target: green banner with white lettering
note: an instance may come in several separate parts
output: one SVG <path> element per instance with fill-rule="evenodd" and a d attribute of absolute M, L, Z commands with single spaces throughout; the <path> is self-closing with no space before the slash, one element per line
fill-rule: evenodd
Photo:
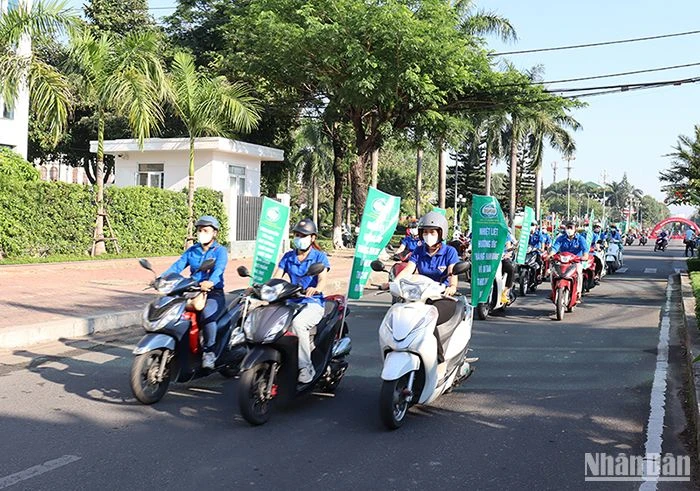
<path fill-rule="evenodd" d="M 516 260 L 516 264 L 524 264 L 526 257 L 529 243 L 530 227 L 535 218 L 535 211 L 530 207 L 525 207 L 525 211 L 522 223 L 521 233 L 519 239 Z"/>
<path fill-rule="evenodd" d="M 260 284 L 270 280 L 276 266 L 290 211 L 289 207 L 273 199 L 265 197 L 263 201 L 255 246 L 251 283 Z"/>
<path fill-rule="evenodd" d="M 472 260 L 471 293 L 472 305 L 488 302 L 490 290 L 497 271 L 498 266 L 501 260 L 508 234 L 508 228 L 499 203 L 493 196 L 473 195 L 472 204 Z"/>
<path fill-rule="evenodd" d="M 385 248 L 392 236 L 397 226 L 400 208 L 400 198 L 389 195 L 374 188 L 370 188 L 367 196 L 358 236 L 348 292 L 348 299 L 360 299 L 365 285 L 368 281 L 371 270 L 371 262 L 377 259 L 381 251 Z"/>

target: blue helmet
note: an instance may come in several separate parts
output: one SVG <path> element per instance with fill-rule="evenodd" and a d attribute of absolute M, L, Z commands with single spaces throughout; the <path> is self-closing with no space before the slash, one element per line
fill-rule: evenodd
<path fill-rule="evenodd" d="M 220 228 L 220 223 L 216 218 L 212 216 L 204 215 L 199 218 L 195 224 L 195 227 L 205 226 L 209 226 L 213 227 L 217 232 Z"/>

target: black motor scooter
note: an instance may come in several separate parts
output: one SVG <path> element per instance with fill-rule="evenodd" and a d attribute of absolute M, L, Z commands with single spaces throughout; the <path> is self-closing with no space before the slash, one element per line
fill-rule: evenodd
<path fill-rule="evenodd" d="M 517 270 L 519 286 L 519 292 L 520 296 L 524 296 L 528 293 L 535 293 L 538 285 L 541 283 L 541 277 L 540 273 L 542 268 L 542 262 L 540 256 L 540 252 L 534 247 L 528 246 L 527 252 L 524 264 L 517 265 Z"/>
<path fill-rule="evenodd" d="M 150 303 L 143 312 L 142 325 L 147 333 L 132 352 L 136 355 L 132 364 L 130 380 L 133 394 L 142 404 L 154 404 L 166 394 L 170 381 L 185 382 L 217 372 L 228 378 L 238 375 L 240 365 L 247 351 L 241 325 L 248 303 L 243 290 L 233 290 L 234 299 L 223 311 L 217 321 L 217 333 L 214 348 L 216 360 L 214 369 L 202 368 L 202 348 L 203 334 L 197 322 L 197 314 L 191 302 L 201 291 L 198 281 L 173 273 L 154 280 L 150 285 L 163 295 Z M 210 270 L 215 264 L 215 259 L 206 259 L 200 267 L 200 271 Z M 147 260 L 141 259 L 139 265 L 155 273 Z"/>
<path fill-rule="evenodd" d="M 293 318 L 303 309 L 303 304 L 286 301 L 301 294 L 302 288 L 282 279 L 272 279 L 261 285 L 254 285 L 252 297 L 268 303 L 253 310 L 245 320 L 243 327 L 249 351 L 242 363 L 238 395 L 240 410 L 245 420 L 254 425 L 264 424 L 270 417 L 272 408 L 277 402 L 287 402 L 300 395 L 310 392 L 315 388 L 320 392 L 332 393 L 338 386 L 348 366 L 346 359 L 351 350 L 351 343 L 344 320 L 343 310 L 347 308 L 344 295 L 325 296 L 325 312 L 314 333 L 311 358 L 316 374 L 308 384 L 298 383 L 298 338 L 290 329 Z M 321 262 L 309 266 L 306 276 L 315 276 L 321 273 L 325 267 Z M 240 276 L 249 277 L 251 273 L 243 266 L 239 266 L 238 271 Z"/>

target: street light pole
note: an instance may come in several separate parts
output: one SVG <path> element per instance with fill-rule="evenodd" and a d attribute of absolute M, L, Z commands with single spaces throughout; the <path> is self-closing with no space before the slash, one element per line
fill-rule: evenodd
<path fill-rule="evenodd" d="M 602 202 L 603 209 L 602 220 L 602 224 L 605 225 L 606 221 L 606 182 L 607 174 L 605 170 L 603 170 L 602 173 L 603 195 L 603 204 Z"/>
<path fill-rule="evenodd" d="M 575 157 L 569 156 L 568 156 L 564 158 L 567 160 L 567 168 L 566 166 L 567 172 L 567 220 L 570 220 L 570 172 L 572 167 L 570 162 L 572 161 L 570 160 L 575 160 Z"/>
<path fill-rule="evenodd" d="M 457 224 L 457 209 L 458 193 L 457 195 L 458 187 L 458 162 L 459 161 L 455 160 L 455 175 L 454 198 L 454 211 L 453 230 L 456 228 Z"/>

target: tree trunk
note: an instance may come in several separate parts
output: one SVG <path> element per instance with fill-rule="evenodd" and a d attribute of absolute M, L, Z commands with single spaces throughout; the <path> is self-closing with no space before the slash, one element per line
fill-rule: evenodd
<path fill-rule="evenodd" d="M 187 235 L 185 243 L 185 250 L 194 243 L 193 231 L 194 225 L 194 201 L 195 179 L 194 153 L 195 139 L 191 136 L 189 142 L 189 160 L 188 183 L 188 198 L 187 202 L 188 208 L 188 214 Z"/>
<path fill-rule="evenodd" d="M 516 115 L 513 115 L 512 122 L 511 138 L 510 167 L 510 202 L 509 211 L 510 225 L 512 225 L 515 216 L 517 193 L 517 171 L 518 167 L 517 156 L 517 134 L 518 132 Z"/>
<path fill-rule="evenodd" d="M 415 197 L 416 201 L 415 212 L 415 217 L 418 218 L 421 216 L 420 209 L 420 204 L 422 192 L 422 175 L 423 153 L 423 149 L 419 147 L 417 150 L 416 173 L 416 180 Z"/>
<path fill-rule="evenodd" d="M 343 205 L 343 188 L 345 176 L 341 167 L 342 161 L 342 151 L 334 144 L 333 168 L 334 186 L 333 219 L 333 244 L 335 249 L 339 249 L 344 248 L 342 240 Z"/>
<path fill-rule="evenodd" d="M 366 171 L 371 160 L 371 150 L 358 155 L 352 164 L 350 172 L 351 178 L 352 202 L 353 206 L 356 211 L 356 215 L 357 225 L 359 225 L 362 213 L 365 205 L 367 194 L 367 190 Z"/>
<path fill-rule="evenodd" d="M 313 216 L 313 220 L 317 227 L 319 223 L 318 218 L 318 198 L 319 194 L 317 178 L 316 174 L 314 174 L 312 180 L 312 198 Z"/>
<path fill-rule="evenodd" d="M 106 251 L 104 236 L 104 217 L 105 213 L 104 196 L 104 131 L 105 125 L 104 116 L 101 112 L 98 116 L 97 143 L 97 158 L 95 174 L 96 196 L 97 214 L 96 219 L 95 232 L 96 242 L 94 248 L 94 255 L 97 256 L 104 254 Z"/>
<path fill-rule="evenodd" d="M 438 179 L 438 207 L 445 209 L 446 207 L 446 181 L 447 177 L 446 168 L 446 164 L 448 156 L 446 151 L 444 148 L 444 143 L 440 140 L 438 147 L 438 170 L 439 174 Z"/>
<path fill-rule="evenodd" d="M 346 223 L 349 229 L 352 229 L 352 220 L 351 222 L 352 214 L 351 212 L 352 208 L 352 191 L 353 183 L 352 176 L 349 170 L 347 175 L 349 191 L 346 203 Z"/>
<path fill-rule="evenodd" d="M 371 186 L 377 189 L 378 177 L 378 167 L 379 149 L 375 149 L 371 155 Z"/>
<path fill-rule="evenodd" d="M 486 197 L 491 195 L 491 181 L 492 167 L 491 169 L 492 159 L 490 145 L 487 145 L 486 148 L 485 171 L 485 193 Z"/>
<path fill-rule="evenodd" d="M 541 163 L 536 172 L 535 195 L 535 216 L 537 221 L 539 221 L 541 217 L 541 205 L 542 183 L 542 175 L 543 171 Z"/>

